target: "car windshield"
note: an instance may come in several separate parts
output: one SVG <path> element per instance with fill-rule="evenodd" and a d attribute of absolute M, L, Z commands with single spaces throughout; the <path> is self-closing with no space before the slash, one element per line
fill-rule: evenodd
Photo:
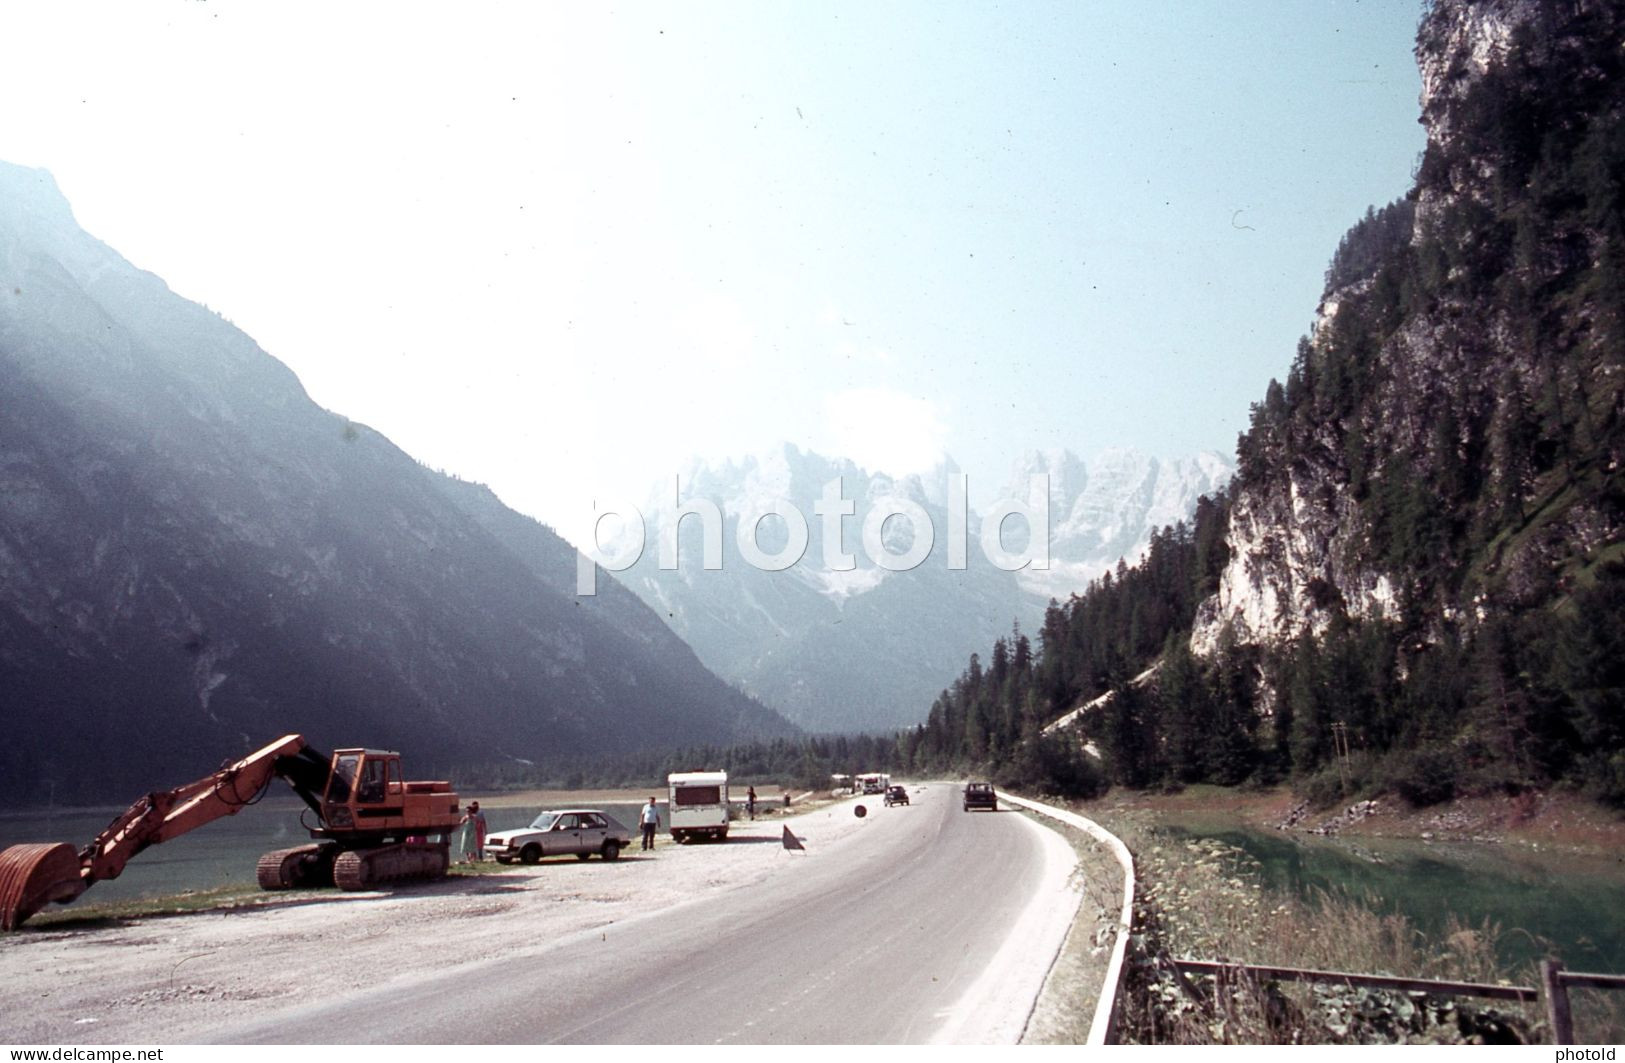
<path fill-rule="evenodd" d="M 543 830 L 550 830 L 557 818 L 557 813 L 551 812 L 543 812 L 536 817 L 530 825 L 530 829 Z"/>

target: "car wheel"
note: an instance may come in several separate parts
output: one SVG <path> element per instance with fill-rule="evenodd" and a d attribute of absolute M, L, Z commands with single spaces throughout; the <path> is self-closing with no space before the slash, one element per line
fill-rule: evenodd
<path fill-rule="evenodd" d="M 585 861 L 589 858 L 591 854 L 586 852 L 579 852 L 575 854 L 579 861 Z"/>
<path fill-rule="evenodd" d="M 520 854 L 520 860 L 527 865 L 534 865 L 538 863 L 542 855 L 542 850 L 539 844 L 533 843 L 524 847 Z"/>
<path fill-rule="evenodd" d="M 617 860 L 620 854 L 621 845 L 613 839 L 605 842 L 602 848 L 602 854 L 604 860 L 611 861 Z"/>

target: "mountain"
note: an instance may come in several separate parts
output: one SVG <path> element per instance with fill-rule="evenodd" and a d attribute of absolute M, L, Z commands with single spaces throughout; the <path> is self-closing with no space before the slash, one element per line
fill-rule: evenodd
<path fill-rule="evenodd" d="M 851 462 L 787 446 L 720 466 L 697 463 L 680 475 L 681 499 L 668 483 L 647 508 L 646 551 L 622 577 L 711 667 L 806 728 L 817 731 L 871 731 L 920 723 L 943 681 L 969 654 L 1019 624 L 1030 629 L 1041 620 L 1049 597 L 1066 597 L 1145 548 L 1154 527 L 1188 516 L 1197 495 L 1223 482 L 1230 468 L 1214 455 L 1170 463 L 1125 451 L 1109 452 L 1089 465 L 1069 452 L 1029 453 L 1016 463 L 1002 497 L 1040 504 L 1036 476 L 1049 475 L 1051 568 L 1004 571 L 987 561 L 980 542 L 982 519 L 967 505 L 965 512 L 965 568 L 951 569 L 950 479 L 960 472 L 950 459 L 928 474 L 897 478 L 867 472 Z M 883 499 L 896 496 L 919 506 L 933 526 L 932 551 L 908 571 L 888 571 L 862 547 L 862 523 Z M 789 502 L 808 522 L 808 545 L 799 562 L 782 572 L 763 571 L 744 562 L 735 546 L 741 520 L 763 511 L 775 501 Z M 698 517 L 684 520 L 676 570 L 660 568 L 656 537 L 678 507 L 697 498 L 713 502 L 722 516 L 722 568 L 705 571 Z M 838 479 L 855 512 L 844 520 L 843 541 L 854 562 L 850 572 L 826 566 L 824 525 L 814 508 L 826 484 Z M 761 524 L 760 546 L 771 554 L 786 542 L 782 518 L 770 517 Z M 893 519 L 884 527 L 888 550 L 902 555 L 912 541 L 905 522 Z M 1006 528 L 1005 549 L 1018 554 L 1028 546 L 1024 521 L 1012 520 Z"/>
<path fill-rule="evenodd" d="M 1301 340 L 1284 383 L 1269 381 L 1237 446 L 1237 472 L 1227 491 L 1201 502 L 1186 533 L 1155 537 L 1143 561 L 1045 615 L 1041 652 L 1019 669 L 1020 644 L 994 643 L 996 683 L 974 658 L 903 751 L 911 770 L 993 764 L 1010 780 L 1093 793 L 1102 779 L 1130 786 L 1287 779 L 1318 803 L 1383 792 L 1425 805 L 1462 793 L 1536 795 L 1550 785 L 1574 786 L 1625 806 L 1625 8 L 1596 0 L 1433 0 L 1417 31 L 1426 146 L 1409 193 L 1355 222 L 1332 255 L 1314 329 Z M 1041 727 L 1071 714 L 1071 749 Z M 1101 770 L 1077 754 L 1079 733 L 1096 741 Z"/>
<path fill-rule="evenodd" d="M 303 732 L 319 745 L 400 748 L 415 775 L 637 747 L 718 742 L 793 732 L 789 723 L 710 674 L 658 618 L 611 579 L 591 599 L 574 596 L 575 552 L 548 529 L 504 507 L 489 490 L 427 470 L 376 432 L 315 406 L 292 373 L 219 315 L 179 297 L 80 229 L 48 174 L 0 163 L 0 683 L 9 735 L 0 752 L 0 802 L 118 799 L 194 777 L 282 732 Z"/>
<path fill-rule="evenodd" d="M 1167 460 L 1124 449 L 1104 450 L 1088 465 L 1069 451 L 1030 452 L 1016 465 L 1001 497 L 1019 497 L 1036 504 L 1032 491 L 1038 475 L 1049 476 L 1051 559 L 1049 570 L 1026 569 L 1020 573 L 1021 587 L 1041 600 L 1060 599 L 1084 591 L 1092 580 L 1115 568 L 1120 559 L 1132 564 L 1144 557 L 1153 531 L 1191 519 L 1198 499 L 1222 489 L 1234 471 L 1230 462 L 1214 452 L 1204 452 L 1191 458 Z M 1012 544 L 1023 541 L 1012 536 Z"/>
<path fill-rule="evenodd" d="M 1270 715 L 1277 745 L 1301 773 L 1332 763 L 1334 723 L 1372 754 L 1395 761 L 1387 770 L 1399 790 L 1432 800 L 1448 795 L 1455 781 L 1517 790 L 1571 777 L 1625 801 L 1625 703 L 1619 604 L 1625 593 L 1625 99 L 1625 11 L 1613 3 L 1540 0 L 1440 1 L 1424 17 L 1417 36 L 1426 145 L 1411 194 L 1357 223 L 1334 254 L 1314 333 L 1303 341 L 1284 387 L 1272 382 L 1240 443 L 1225 565 L 1216 593 L 1197 611 L 1191 649 L 1211 659 L 1226 644 L 1260 651 L 1259 709 Z"/>
<path fill-rule="evenodd" d="M 1625 529 L 1621 411 L 1625 369 L 1625 248 L 1622 244 L 1621 14 L 1617 5 L 1498 1 L 1436 4 L 1421 25 L 1417 51 L 1423 82 L 1422 119 L 1429 137 L 1412 194 L 1355 225 L 1333 259 L 1313 335 L 1305 339 L 1284 389 L 1273 381 L 1243 440 L 1229 535 L 1230 560 L 1217 593 L 1201 610 L 1192 645 L 1206 653 L 1226 628 L 1241 642 L 1278 645 L 1304 634 L 1321 636 L 1342 620 L 1399 622 L 1425 644 L 1475 631 L 1483 620 L 1551 607 L 1591 581 Z"/>
<path fill-rule="evenodd" d="M 985 563 L 976 544 L 974 515 L 968 515 L 968 565 L 960 572 L 948 566 L 947 465 L 931 477 L 894 478 L 868 474 L 849 461 L 830 459 L 786 445 L 772 452 L 715 467 L 695 464 L 681 480 L 684 502 L 696 497 L 716 502 L 723 517 L 723 564 L 720 570 L 705 571 L 697 518 L 684 520 L 676 570 L 661 570 L 655 543 L 657 530 L 674 510 L 669 498 L 649 508 L 649 549 L 621 578 L 689 643 L 707 665 L 806 728 L 821 731 L 874 731 L 912 723 L 947 669 L 952 669 L 969 647 L 983 643 L 1031 611 L 1013 577 Z M 895 495 L 924 509 L 933 528 L 930 554 L 912 571 L 887 571 L 862 547 L 861 522 L 876 500 Z M 784 571 L 764 571 L 744 562 L 735 545 L 740 521 L 778 500 L 792 504 L 808 521 L 808 545 L 801 562 Z M 838 478 L 856 513 L 845 519 L 842 541 L 854 560 L 852 571 L 833 570 L 824 565 L 825 534 L 813 506 L 827 483 Z M 784 546 L 787 533 L 781 518 L 771 517 L 759 526 L 760 548 L 772 554 Z M 887 547 L 902 555 L 914 541 L 905 521 L 891 520 L 885 530 Z"/>

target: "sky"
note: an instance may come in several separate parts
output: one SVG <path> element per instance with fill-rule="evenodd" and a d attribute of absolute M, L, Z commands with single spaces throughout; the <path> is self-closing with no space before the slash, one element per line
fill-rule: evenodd
<path fill-rule="evenodd" d="M 991 500 L 1024 450 L 1132 448 L 1170 458 L 1213 449 L 1227 456 L 1270 376 L 1282 377 L 1311 322 L 1336 240 L 1366 209 L 1403 195 L 1422 145 L 1412 44 L 1421 9 L 1416 0 L 1180 4 L 899 2 L 645 4 L 189 2 L 7 4 L 0 159 L 51 171 L 84 227 L 181 294 L 221 312 L 294 370 L 316 402 L 379 430 L 424 463 L 491 486 L 509 503 L 580 541 L 594 507 L 641 499 L 693 457 L 725 459 L 788 442 L 894 474 L 925 470 L 947 451 L 969 475 L 972 502 Z"/>

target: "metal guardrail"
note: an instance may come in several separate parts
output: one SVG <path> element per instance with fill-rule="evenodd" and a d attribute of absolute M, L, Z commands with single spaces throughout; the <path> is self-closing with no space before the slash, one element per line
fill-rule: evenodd
<path fill-rule="evenodd" d="M 1306 981 L 1516 1001 L 1522 1003 L 1532 1003 L 1544 997 L 1554 1045 L 1576 1044 L 1568 992 L 1571 988 L 1625 989 L 1625 976 L 1564 970 L 1560 961 L 1549 959 L 1541 962 L 1542 987 L 1518 986 L 1411 978 L 1219 961 L 1176 959 L 1169 961 L 1181 973 L 1214 976 L 1220 987 L 1233 978 L 1244 977 L 1285 981 Z"/>
<path fill-rule="evenodd" d="M 1061 821 L 1082 830 L 1107 847 L 1113 854 L 1124 873 L 1123 899 L 1112 952 L 1086 1043 L 1091 1046 L 1115 1043 L 1118 1009 L 1117 1005 L 1129 936 L 1132 925 L 1135 878 L 1132 856 L 1122 841 L 1095 822 L 1073 812 L 1023 798 L 997 790 L 999 799 Z"/>
<path fill-rule="evenodd" d="M 1553 1032 L 1553 1044 L 1570 1045 L 1575 1043 L 1572 1017 L 1568 992 L 1569 988 L 1625 989 L 1625 976 L 1594 973 L 1565 971 L 1560 960 L 1547 959 L 1541 962 L 1541 972 L 1546 1001 L 1548 1018 Z"/>
<path fill-rule="evenodd" d="M 1470 996 L 1530 1003 L 1539 999 L 1539 989 L 1531 987 L 1414 978 L 1218 961 L 1175 959 L 1171 964 L 1185 973 L 1212 975 L 1222 984 L 1232 977 L 1243 976 L 1282 981 L 1307 981 L 1423 992 L 1457 996 Z"/>

